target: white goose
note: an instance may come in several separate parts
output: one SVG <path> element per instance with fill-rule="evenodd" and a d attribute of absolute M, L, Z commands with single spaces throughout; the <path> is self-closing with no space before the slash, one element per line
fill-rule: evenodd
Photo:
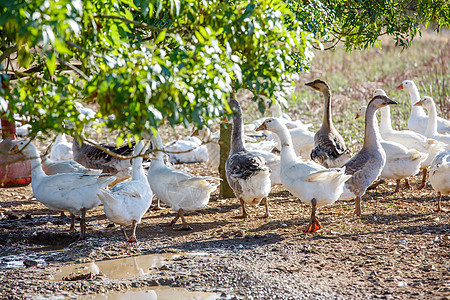
<path fill-rule="evenodd" d="M 436 117 L 437 117 L 435 104 L 433 99 L 427 96 L 423 98 L 413 106 L 423 106 L 428 111 L 429 115 L 428 122 L 425 133 L 426 137 L 434 139 L 441 142 L 445 143 L 445 149 L 450 151 L 450 134 L 444 134 L 438 133 L 437 128 L 437 122 Z"/>
<path fill-rule="evenodd" d="M 411 100 L 411 104 L 412 108 L 408 122 L 408 127 L 409 129 L 424 135 L 427 127 L 428 120 L 429 118 L 421 107 L 414 106 L 420 99 L 419 92 L 415 83 L 411 80 L 405 80 L 396 88 L 399 90 L 405 90 L 409 92 Z M 437 117 L 437 131 L 440 133 L 450 133 L 450 121 L 439 117 Z"/>
<path fill-rule="evenodd" d="M 183 226 L 179 229 L 188 230 L 192 229 L 186 221 L 183 215 L 185 211 L 194 211 L 204 207 L 209 203 L 210 195 L 216 189 L 218 185 L 219 178 L 207 176 L 199 177 L 193 175 L 185 171 L 171 168 L 165 165 L 162 149 L 163 145 L 158 133 L 150 139 L 156 152 L 155 156 L 151 161 L 149 170 L 148 168 L 147 178 L 150 186 L 156 197 L 170 207 L 173 211 L 177 212 L 176 217 L 170 222 L 170 226 L 174 225 L 181 216 Z M 212 180 L 216 183 L 211 183 Z"/>
<path fill-rule="evenodd" d="M 91 169 L 87 168 L 80 164 L 72 160 L 55 161 L 51 160 L 48 155 L 41 157 L 43 171 L 48 175 L 53 175 L 61 173 L 77 173 L 90 175 L 94 175 L 102 173 L 102 170 L 95 169 Z"/>
<path fill-rule="evenodd" d="M 58 174 L 49 176 L 45 174 L 42 168 L 39 153 L 34 144 L 26 140 L 13 140 L 13 150 L 22 152 L 31 162 L 32 190 L 36 200 L 42 203 L 51 210 L 62 211 L 69 211 L 71 216 L 71 224 L 70 231 L 75 232 L 74 221 L 76 215 L 81 215 L 80 225 L 81 229 L 80 239 L 84 239 L 86 230 L 86 211 L 98 206 L 101 202 L 96 194 L 107 193 L 106 187 L 116 180 L 113 176 L 100 177 L 100 175 L 90 175 L 71 173 Z"/>
<path fill-rule="evenodd" d="M 449 195 L 450 193 L 450 151 L 445 151 L 440 154 L 433 160 L 432 167 L 430 171 L 430 181 L 431 185 L 438 193 L 438 212 L 442 211 L 441 204 L 441 199 L 443 195 Z"/>
<path fill-rule="evenodd" d="M 296 127 L 298 128 L 288 129 L 292 139 L 294 150 L 297 156 L 301 156 L 302 158 L 307 160 L 311 160 L 311 153 L 314 148 L 314 136 L 315 134 L 303 128 Z M 279 138 L 276 134 L 271 132 L 272 133 L 268 136 L 268 140 L 272 140 L 276 141 L 277 145 L 276 149 L 281 150 L 281 142 Z"/>
<path fill-rule="evenodd" d="M 117 184 L 109 191 L 97 194 L 104 205 L 104 211 L 107 218 L 112 222 L 120 225 L 125 239 L 129 242 L 136 242 L 136 228 L 142 217 L 150 207 L 152 201 L 153 195 L 142 165 L 143 160 L 142 154 L 145 145 L 143 141 L 139 141 L 134 148 L 134 155 L 138 157 L 132 158 L 132 177 L 130 181 L 121 182 Z M 132 236 L 128 239 L 124 226 L 132 225 Z"/>
<path fill-rule="evenodd" d="M 386 154 L 386 162 L 380 175 L 380 178 L 387 179 L 396 180 L 397 185 L 394 194 L 400 190 L 400 183 L 401 179 L 405 179 L 406 187 L 410 188 L 408 177 L 414 176 L 419 170 L 423 161 L 427 160 L 428 154 L 420 152 L 414 149 L 410 149 L 410 150 L 398 143 L 384 140 L 381 135 L 380 143 Z M 356 119 L 365 115 L 366 106 L 361 106 L 356 115 Z M 375 117 L 375 127 L 377 122 Z M 387 108 L 384 107 L 380 109 Z"/>
<path fill-rule="evenodd" d="M 362 149 L 345 164 L 346 169 L 346 173 L 353 176 L 344 184 L 344 191 L 340 197 L 341 200 L 346 200 L 355 199 L 355 215 L 361 216 L 361 198 L 365 193 L 367 189 L 378 177 L 382 171 L 386 161 L 386 154 L 380 143 L 380 134 L 378 128 L 375 123 L 375 114 L 376 110 L 384 106 L 392 104 L 396 104 L 396 102 L 383 95 L 379 95 L 372 98 L 367 107 L 365 118 L 365 130 L 364 143 Z"/>
<path fill-rule="evenodd" d="M 312 209 L 309 225 L 305 228 L 305 232 L 314 232 L 322 228 L 316 216 L 316 209 L 325 205 L 333 203 L 337 200 L 343 191 L 344 182 L 349 179 L 352 175 L 345 175 L 345 168 L 328 169 L 312 161 L 306 161 L 296 155 L 293 146 L 292 139 L 286 126 L 276 118 L 268 118 L 257 130 L 269 130 L 276 133 L 279 137 L 281 141 L 281 182 L 286 189 L 302 201 L 307 203 L 311 203 Z"/>
<path fill-rule="evenodd" d="M 53 161 L 72 160 L 73 158 L 73 154 L 72 145 L 73 144 L 68 142 L 64 133 L 59 133 L 57 136 L 53 145 L 50 152 L 50 159 Z"/>
<path fill-rule="evenodd" d="M 423 135 L 414 131 L 408 130 L 394 130 L 392 127 L 390 111 L 390 106 L 380 108 L 381 115 L 380 132 L 381 136 L 384 140 L 398 143 L 409 149 L 415 149 L 420 152 L 428 154 L 428 158 L 421 163 L 422 177 L 422 181 L 418 189 L 424 189 L 427 178 L 427 169 L 431 164 L 435 156 L 445 148 L 445 144 L 437 141 L 433 139 L 429 139 Z M 386 95 L 385 91 L 381 89 L 376 89 L 373 96 L 380 95 Z"/>
<path fill-rule="evenodd" d="M 183 140 L 175 140 L 168 143 L 164 146 L 164 150 L 165 150 L 169 157 L 169 162 L 175 164 L 185 163 L 208 162 L 208 151 L 206 146 L 202 145 L 202 141 L 195 137 L 187 137 Z"/>

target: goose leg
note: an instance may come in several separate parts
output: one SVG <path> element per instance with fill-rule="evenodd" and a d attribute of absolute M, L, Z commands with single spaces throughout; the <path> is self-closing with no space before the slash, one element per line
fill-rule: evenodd
<path fill-rule="evenodd" d="M 438 192 L 438 203 L 437 212 L 438 212 L 447 211 L 443 209 L 442 210 L 441 204 L 441 200 L 442 196 L 441 192 Z"/>
<path fill-rule="evenodd" d="M 176 225 L 176 223 L 181 216 L 182 214 L 182 209 L 180 208 L 177 213 L 177 214 L 173 220 L 168 224 L 165 226 L 173 226 L 175 223 Z"/>
<path fill-rule="evenodd" d="M 180 208 L 181 213 L 181 217 L 183 225 L 178 229 L 181 230 L 193 230 L 191 226 L 187 223 L 185 219 L 183 210 L 181 209 Z"/>
<path fill-rule="evenodd" d="M 357 216 L 361 216 L 361 197 L 359 196 L 355 198 L 355 213 Z"/>
<path fill-rule="evenodd" d="M 81 211 L 80 230 L 81 228 L 80 236 L 79 240 L 84 240 L 86 236 L 86 208 L 82 208 Z"/>
<path fill-rule="evenodd" d="M 266 211 L 265 214 L 260 217 L 261 218 L 267 218 L 271 217 L 271 214 L 269 212 L 268 201 L 267 197 L 264 197 L 262 200 L 262 201 L 265 206 Z"/>
<path fill-rule="evenodd" d="M 151 206 L 150 209 L 151 210 L 161 210 L 166 209 L 160 205 L 160 199 L 157 198 L 157 202 L 156 204 Z"/>
<path fill-rule="evenodd" d="M 63 210 L 62 212 L 61 210 L 60 214 L 60 218 L 65 218 L 66 216 Z"/>
<path fill-rule="evenodd" d="M 408 178 L 404 179 L 405 183 L 405 188 L 407 189 L 411 189 L 412 188 L 410 184 L 408 179 L 406 179 Z"/>
<path fill-rule="evenodd" d="M 397 182 L 396 187 L 392 194 L 394 194 L 398 192 L 399 192 L 400 188 L 400 185 L 401 181 L 402 180 L 398 179 L 396 180 L 396 184 Z"/>
<path fill-rule="evenodd" d="M 312 233 L 317 231 L 321 229 L 322 227 L 317 217 L 316 216 L 316 211 L 317 203 L 316 199 L 313 198 L 311 201 L 312 208 L 311 212 L 311 216 L 309 225 L 304 229 L 305 233 Z"/>
<path fill-rule="evenodd" d="M 134 220 L 132 222 L 132 234 L 130 238 L 128 240 L 129 243 L 134 243 L 132 242 L 136 243 L 137 242 L 136 238 L 136 234 L 137 222 L 138 221 Z"/>
<path fill-rule="evenodd" d="M 75 227 L 75 215 L 71 213 L 70 212 L 71 223 L 70 227 L 69 232 L 72 233 L 76 232 Z"/>
<path fill-rule="evenodd" d="M 246 219 L 244 218 L 249 218 L 250 216 L 246 211 L 245 204 L 243 200 L 244 199 L 239 199 L 242 207 L 242 216 L 238 217 L 235 218 L 241 218 Z"/>
<path fill-rule="evenodd" d="M 418 190 L 420 190 L 424 188 L 427 180 L 427 170 L 425 167 L 422 171 L 422 179 L 421 183 L 417 189 Z"/>
<path fill-rule="evenodd" d="M 128 238 L 127 234 L 125 230 L 125 227 L 121 225 L 120 228 L 125 239 L 126 240 L 128 240 Z"/>

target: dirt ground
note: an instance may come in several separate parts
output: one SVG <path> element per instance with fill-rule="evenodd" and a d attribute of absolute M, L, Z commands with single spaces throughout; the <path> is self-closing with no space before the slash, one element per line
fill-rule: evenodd
<path fill-rule="evenodd" d="M 246 220 L 236 219 L 241 213 L 237 199 L 218 199 L 217 193 L 213 195 L 209 204 L 205 209 L 186 215 L 193 231 L 181 231 L 159 225 L 168 222 L 175 216 L 169 209 L 147 212 L 137 230 L 138 244 L 125 243 L 118 226 L 111 227 L 103 212 L 103 206 L 88 212 L 88 228 L 86 241 L 76 241 L 77 235 L 68 234 L 70 218 L 64 218 L 32 199 L 31 186 L 18 188 L 0 189 L 0 279 L 2 283 L 0 298 L 5 299 L 69 298 L 81 295 L 140 289 L 158 285 L 184 287 L 190 291 L 213 291 L 222 299 L 370 299 L 377 298 L 392 299 L 450 299 L 450 214 L 446 212 L 436 213 L 436 194 L 429 186 L 421 191 L 405 190 L 393 195 L 394 183 L 389 183 L 367 193 L 363 202 L 363 217 L 354 217 L 354 201 L 340 201 L 320 209 L 318 216 L 324 228 L 315 234 L 304 234 L 302 230 L 308 222 L 310 207 L 296 199 L 280 186 L 273 187 L 269 200 L 272 217 L 268 219 L 256 218 L 264 212 L 264 206 L 249 207 L 249 212 L 253 217 Z M 180 257 L 146 275 L 123 279 L 109 279 L 99 274 L 75 281 L 53 280 L 62 265 L 155 253 L 181 253 Z M 203 163 L 177 166 L 203 175 L 212 174 Z M 21 258 L 18 265 L 12 266 L 7 262 L 13 254 Z M 443 208 L 450 209 L 448 198 L 443 198 Z M 191 252 L 201 252 L 206 255 L 185 255 Z M 419 178 L 412 179 L 413 186 L 418 186 Z"/>

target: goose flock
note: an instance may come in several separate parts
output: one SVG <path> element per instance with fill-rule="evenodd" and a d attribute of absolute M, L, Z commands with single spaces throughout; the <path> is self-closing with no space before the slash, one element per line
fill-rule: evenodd
<path fill-rule="evenodd" d="M 420 98 L 418 90 L 413 81 L 405 80 L 396 89 L 409 91 L 412 107 L 407 130 L 393 130 L 389 106 L 398 104 L 381 89 L 376 90 L 368 103 L 356 112 L 356 118 L 361 117 L 365 118 L 364 141 L 360 150 L 354 154 L 348 149 L 342 136 L 332 122 L 332 99 L 329 85 L 323 80 L 317 79 L 304 85 L 322 93 L 324 100 L 322 125 L 316 133 L 309 131 L 310 126 L 283 113 L 279 101 L 265 101 L 272 108 L 272 116 L 256 120 L 249 124 L 244 124 L 243 111 L 239 102 L 232 98 L 228 103 L 233 113 L 230 152 L 225 164 L 226 180 L 241 205 L 242 211 L 240 218 L 250 218 L 247 206 L 263 203 L 265 207 L 263 218 L 271 218 L 268 197 L 273 185 L 281 185 L 295 197 L 311 206 L 310 221 L 303 231 L 310 233 L 320 230 L 322 226 L 317 217 L 317 209 L 340 200 L 355 200 L 355 215 L 362 215 L 361 201 L 368 188 L 378 179 L 396 180 L 397 185 L 394 193 L 399 192 L 401 180 L 405 180 L 405 188 L 411 188 L 408 179 L 418 174 L 423 175 L 419 190 L 429 182 L 438 195 L 437 211 L 442 211 L 441 197 L 450 194 L 450 122 L 437 116 L 436 107 L 432 98 L 427 96 Z M 69 142 L 64 134 L 58 134 L 49 155 L 42 155 L 32 141 L 25 139 L 12 141 L 11 152 L 20 152 L 31 161 L 32 188 L 35 199 L 52 210 L 70 213 L 71 220 L 70 233 L 75 231 L 75 217 L 80 215 L 80 239 L 86 238 L 86 213 L 101 204 L 109 221 L 119 225 L 127 242 L 137 242 L 136 229 L 142 218 L 149 210 L 154 196 L 175 212 L 175 217 L 167 226 L 173 226 L 181 218 L 182 223 L 181 230 L 193 229 L 185 219 L 185 213 L 202 209 L 208 205 L 211 195 L 221 184 L 221 178 L 209 176 L 199 176 L 173 167 L 171 163 L 203 162 L 213 171 L 218 171 L 220 159 L 219 133 L 205 126 L 183 140 L 176 140 L 164 145 L 158 133 L 152 135 L 150 139 L 131 142 L 121 147 L 93 143 L 78 137 Z M 77 103 L 77 108 L 84 117 L 95 122 L 95 112 L 84 108 L 81 103 Z M 129 238 L 124 226 L 131 226 L 132 230 Z M 376 114 L 379 109 L 382 119 L 379 125 Z"/>

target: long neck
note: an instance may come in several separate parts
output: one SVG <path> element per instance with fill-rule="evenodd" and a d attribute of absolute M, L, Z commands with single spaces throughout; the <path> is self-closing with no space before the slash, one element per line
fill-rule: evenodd
<path fill-rule="evenodd" d="M 364 141 L 363 148 L 370 147 L 374 147 L 379 146 L 381 138 L 378 128 L 376 120 L 375 111 L 376 113 L 377 108 L 371 105 L 369 105 L 367 109 L 365 119 L 366 119 L 365 124 L 365 136 Z"/>
<path fill-rule="evenodd" d="M 232 121 L 232 127 L 231 146 L 230 153 L 235 153 L 240 151 L 245 150 L 244 133 L 242 129 L 243 127 L 242 113 L 235 113 L 234 117 Z"/>
<path fill-rule="evenodd" d="M 297 157 L 294 150 L 291 136 L 288 130 L 285 127 L 280 130 L 276 132 L 280 140 L 281 148 L 281 168 L 287 164 L 287 163 L 292 161 L 296 159 Z"/>
<path fill-rule="evenodd" d="M 152 136 L 151 140 L 153 147 L 153 149 L 156 149 L 163 150 L 163 146 L 161 138 L 159 134 L 157 133 L 156 132 L 156 136 Z M 162 151 L 156 151 L 156 152 L 153 159 L 152 157 L 151 167 L 153 164 L 154 166 L 156 162 L 159 161 L 162 163 L 164 163 L 164 156 Z"/>
<path fill-rule="evenodd" d="M 331 115 L 331 94 L 329 90 L 330 89 L 326 89 L 322 91 L 324 98 L 325 102 L 324 109 L 323 118 L 323 122 L 322 127 L 331 127 L 332 122 Z"/>
<path fill-rule="evenodd" d="M 144 170 L 143 166 L 142 168 L 143 157 L 139 156 L 139 157 L 134 158 L 132 164 L 132 180 L 146 180 L 146 176 Z"/>
<path fill-rule="evenodd" d="M 414 104 L 418 102 L 420 99 L 420 95 L 416 85 L 414 83 L 412 86 L 408 91 L 410 95 L 412 108 L 411 112 L 411 116 L 422 116 L 422 117 L 426 116 L 426 114 L 423 108 L 423 107 L 418 106 L 414 106 Z"/>
<path fill-rule="evenodd" d="M 431 102 L 429 106 L 428 108 L 427 106 L 428 113 L 429 115 L 428 122 L 426 130 L 426 136 L 434 135 L 437 134 L 437 115 L 436 108 L 434 102 Z"/>
<path fill-rule="evenodd" d="M 28 154 L 28 156 L 30 160 L 31 170 L 32 180 L 36 183 L 39 179 L 47 176 L 44 172 L 42 168 L 40 156 L 36 148 L 31 144 L 26 147 L 33 147 L 33 151 L 32 149 Z"/>
<path fill-rule="evenodd" d="M 272 114 L 273 117 L 277 117 L 278 118 L 282 116 L 282 111 L 281 106 L 278 102 L 277 100 L 273 105 L 274 105 L 273 109 Z"/>
<path fill-rule="evenodd" d="M 381 113 L 381 118 L 380 131 L 383 132 L 392 132 L 394 131 L 391 124 L 390 109 L 390 107 L 389 106 L 385 106 L 380 109 Z"/>

